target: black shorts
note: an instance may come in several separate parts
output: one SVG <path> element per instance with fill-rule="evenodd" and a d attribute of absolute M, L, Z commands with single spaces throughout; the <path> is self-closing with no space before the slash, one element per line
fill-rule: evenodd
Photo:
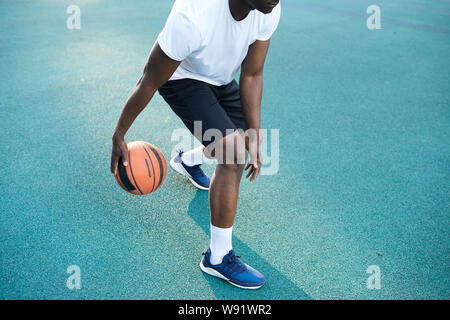
<path fill-rule="evenodd" d="M 207 146 L 217 140 L 218 136 L 205 137 L 205 132 L 210 129 L 217 129 L 222 138 L 238 129 L 247 130 L 247 129 L 241 105 L 240 98 L 239 86 L 235 80 L 224 86 L 215 86 L 198 80 L 190 79 L 182 79 L 178 80 L 171 80 L 167 82 L 158 90 L 160 94 L 195 137 L 204 145 Z M 201 121 L 201 130 L 194 130 L 194 122 Z"/>

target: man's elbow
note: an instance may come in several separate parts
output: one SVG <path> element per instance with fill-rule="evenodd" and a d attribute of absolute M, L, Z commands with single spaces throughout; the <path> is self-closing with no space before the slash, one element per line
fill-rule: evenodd
<path fill-rule="evenodd" d="M 254 72 L 241 72 L 240 79 L 242 81 L 261 81 L 263 77 L 263 73 L 261 69 L 260 71 Z"/>

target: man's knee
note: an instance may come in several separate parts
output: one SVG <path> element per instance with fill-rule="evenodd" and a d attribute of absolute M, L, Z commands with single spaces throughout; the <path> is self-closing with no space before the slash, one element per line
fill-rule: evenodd
<path fill-rule="evenodd" d="M 241 176 L 244 170 L 244 164 L 218 164 L 218 167 L 221 169 L 225 170 L 225 171 L 230 173 L 232 172 L 237 175 Z M 219 171 L 221 171 L 220 169 Z"/>
<path fill-rule="evenodd" d="M 225 137 L 213 145 L 211 148 L 209 146 L 208 148 L 211 153 L 218 162 L 220 164 L 232 167 L 238 170 L 241 169 L 240 167 L 245 165 L 247 156 L 247 153 L 245 145 L 245 141 L 242 135 L 237 130 L 236 132 Z"/>

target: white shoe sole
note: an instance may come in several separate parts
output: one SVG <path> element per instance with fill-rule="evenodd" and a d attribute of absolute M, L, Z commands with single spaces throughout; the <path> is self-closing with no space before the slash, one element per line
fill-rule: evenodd
<path fill-rule="evenodd" d="M 247 287 L 241 286 L 232 282 L 217 271 L 211 268 L 205 267 L 202 262 L 203 262 L 203 258 L 200 262 L 200 269 L 204 272 L 212 276 L 217 277 L 226 281 L 230 284 L 239 288 L 244 289 L 248 289 L 253 290 L 261 288 L 263 285 L 252 287 Z"/>
<path fill-rule="evenodd" d="M 180 174 L 188 178 L 191 183 L 196 187 L 201 190 L 205 190 L 206 191 L 210 189 L 208 188 L 206 188 L 198 184 L 191 178 L 189 174 L 184 168 L 182 164 L 180 163 L 175 162 L 175 157 L 171 159 L 169 163 L 173 170 L 174 170 Z"/>

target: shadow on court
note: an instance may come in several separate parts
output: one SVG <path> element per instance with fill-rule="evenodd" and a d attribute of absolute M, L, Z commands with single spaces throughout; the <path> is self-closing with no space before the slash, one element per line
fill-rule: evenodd
<path fill-rule="evenodd" d="M 237 254 L 242 256 L 242 260 L 262 272 L 266 278 L 266 283 L 261 289 L 255 290 L 244 290 L 230 285 L 222 280 L 203 273 L 202 274 L 208 282 L 217 299 L 253 299 L 257 300 L 272 299 L 288 299 L 309 300 L 313 299 L 300 288 L 265 260 L 238 238 L 233 237 L 233 246 Z M 208 193 L 203 191 L 197 191 L 188 208 L 188 214 L 201 228 L 208 236 L 210 232 L 210 218 L 208 202 Z"/>

